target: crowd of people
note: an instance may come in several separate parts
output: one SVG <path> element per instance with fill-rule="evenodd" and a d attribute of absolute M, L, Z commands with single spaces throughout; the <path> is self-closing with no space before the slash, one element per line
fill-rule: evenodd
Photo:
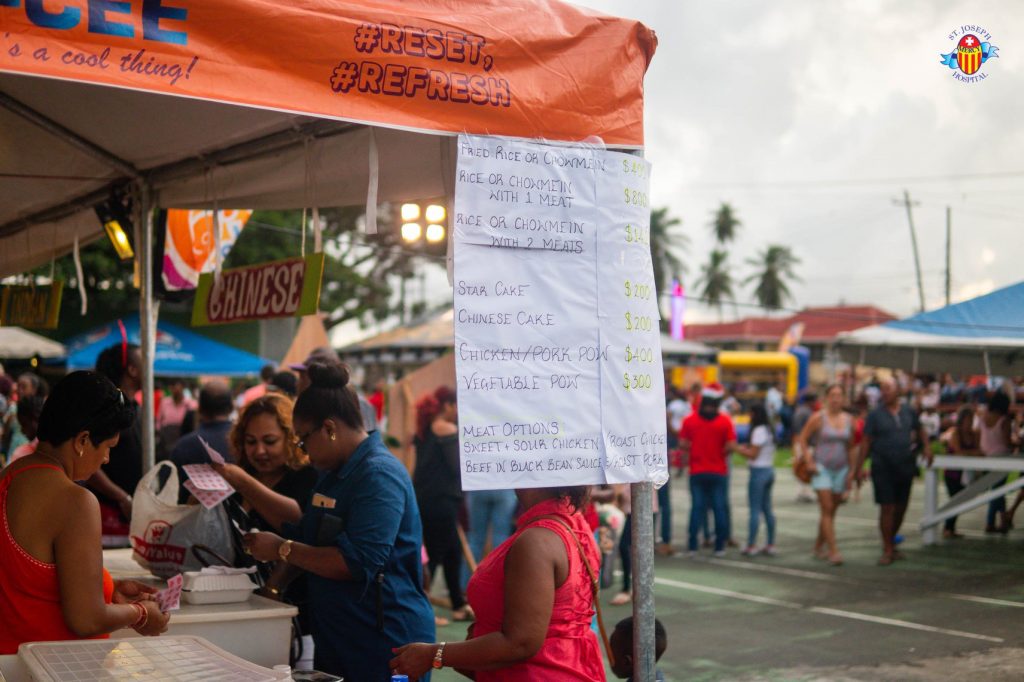
<path fill-rule="evenodd" d="M 455 391 L 442 386 L 417 404 L 416 465 L 412 472 L 385 446 L 378 424 L 383 415 L 383 387 L 377 384 L 368 399 L 352 388 L 348 368 L 328 349 L 318 349 L 302 364 L 290 366 L 294 385 L 268 367 L 259 384 L 239 389 L 217 379 L 196 387 L 181 379 L 167 380 L 154 410 L 162 457 L 180 467 L 201 462 L 212 465 L 237 491 L 233 499 L 246 515 L 245 559 L 270 568 L 261 594 L 299 606 L 301 630 L 312 638 L 314 668 L 350 679 L 386 679 L 392 672 L 427 680 L 432 669 L 443 666 L 471 672 L 475 679 L 603 680 L 604 666 L 594 622 L 601 558 L 594 532 L 600 527 L 588 487 L 577 487 L 462 494 L 459 473 Z M 103 567 L 102 546 L 131 520 L 135 488 L 142 477 L 141 360 L 137 347 L 121 343 L 101 353 L 95 371 L 72 373 L 57 381 L 52 391 L 35 373 L 20 376 L 4 408 L 18 424 L 11 460 L 0 474 L 0 501 L 7 531 L 0 539 L 5 570 L 0 572 L 0 654 L 14 653 L 22 642 L 107 636 L 124 627 L 152 636 L 165 631 L 171 618 L 157 606 L 153 589 L 131 581 L 112 581 Z M 437 567 L 445 571 L 451 619 L 472 622 L 467 642 L 435 642 L 437 619 L 427 594 Z M 620 626 L 613 639 L 620 650 L 629 643 Z M 48 512 L 58 498 L 68 500 L 59 515 Z M 619 668 L 626 676 L 630 653 L 621 651 Z M 207 445 L 226 457 L 223 465 L 210 458 Z M 182 487 L 179 502 L 196 504 Z"/>
<path fill-rule="evenodd" d="M 947 375 L 941 380 L 897 372 L 888 379 L 871 378 L 861 386 L 832 384 L 819 393 L 808 389 L 793 406 L 786 404 L 778 387 L 769 387 L 763 399 L 744 405 L 720 384 L 694 385 L 687 392 L 669 386 L 665 411 L 677 475 L 688 474 L 691 502 L 687 549 L 694 556 L 703 545 L 719 556 L 738 544 L 733 540 L 728 489 L 734 454 L 748 460 L 748 535 L 741 552 L 744 556 L 775 555 L 776 518 L 772 508 L 772 495 L 778 446 L 792 446 L 794 471 L 803 483 L 800 499 L 812 492 L 820 510 L 818 532 L 812 550 L 814 556 L 837 567 L 844 561 L 836 540 L 836 513 L 851 497 L 858 498 L 862 484 L 870 479 L 875 502 L 879 507 L 879 530 L 882 542 L 881 567 L 903 558 L 898 548 L 901 528 L 921 459 L 930 464 L 935 453 L 985 457 L 1013 455 L 1024 441 L 1024 414 L 1011 406 L 1024 396 L 1021 381 L 1007 380 L 997 384 L 974 380 L 959 382 Z M 985 533 L 1007 533 L 1013 526 L 1013 517 L 1024 500 L 1022 493 L 1008 506 L 1004 496 L 989 503 Z M 948 469 L 942 473 L 950 498 L 970 483 L 970 472 Z M 671 508 L 662 505 L 660 552 L 671 554 Z M 747 425 L 745 438 L 738 438 L 734 419 L 744 411 Z M 945 521 L 944 537 L 959 538 L 955 517 Z M 764 545 L 756 544 L 763 518 L 766 532 Z M 991 484 L 993 489 L 1006 483 L 1006 477 Z"/>
<path fill-rule="evenodd" d="M 618 556 L 623 582 L 609 602 L 620 606 L 631 600 L 630 544 L 634 522 L 628 486 L 571 487 L 464 493 L 461 487 L 457 395 L 442 385 L 417 400 L 412 471 L 386 447 L 381 432 L 385 387 L 378 381 L 366 397 L 352 386 L 349 369 L 326 347 L 283 371 L 267 366 L 257 385 L 237 386 L 211 379 L 197 388 L 184 379 L 167 379 L 154 409 L 160 456 L 179 466 L 208 462 L 236 489 L 233 501 L 246 514 L 245 559 L 267 567 L 264 595 L 299 606 L 301 632 L 312 639 L 314 667 L 352 679 L 377 679 L 396 672 L 421 680 L 441 665 L 465 671 L 478 680 L 603 680 L 599 587 L 611 587 Z M 896 378 L 868 382 L 850 401 L 850 386 L 832 385 L 789 406 L 773 386 L 760 401 L 745 403 L 716 382 L 668 392 L 665 415 L 674 465 L 687 479 L 691 501 L 685 551 L 694 556 L 704 547 L 719 557 L 735 546 L 746 557 L 776 555 L 777 522 L 772 496 L 782 446 L 791 445 L 797 470 L 817 498 L 820 516 L 813 554 L 831 565 L 842 565 L 835 520 L 838 511 L 869 477 L 879 512 L 883 567 L 903 558 L 897 545 L 919 459 L 941 452 L 972 456 L 1007 455 L 1020 448 L 1022 425 L 1013 384 L 953 390 L 958 384 Z M 127 626 L 149 636 L 165 631 L 169 617 L 155 605 L 152 588 L 129 581 L 112 581 L 102 566 L 101 546 L 125 528 L 133 513 L 133 494 L 143 473 L 140 416 L 141 359 L 137 348 L 125 342 L 101 352 L 94 372 L 72 372 L 51 387 L 34 371 L 0 379 L 5 467 L 0 475 L 0 500 L 4 521 L 0 544 L 0 653 L 12 653 L 22 641 L 103 636 Z M 735 463 L 747 461 L 748 520 L 743 544 L 734 541 L 729 486 Z M 653 499 L 661 556 L 674 555 L 671 480 Z M 615 674 L 628 677 L 627 626 L 620 623 L 605 644 Z M 1010 529 L 1022 495 L 1009 504 L 997 498 L 990 506 L 986 531 L 997 533 Z M 466 642 L 436 642 L 436 628 L 453 620 L 471 623 Z M 964 472 L 946 470 L 943 477 L 951 497 L 968 483 Z M 443 573 L 447 595 L 431 598 L 438 569 Z M 957 538 L 956 518 L 946 521 L 945 536 Z M 226 456 L 223 464 L 210 459 L 207 445 Z M 196 503 L 182 487 L 180 503 Z"/>

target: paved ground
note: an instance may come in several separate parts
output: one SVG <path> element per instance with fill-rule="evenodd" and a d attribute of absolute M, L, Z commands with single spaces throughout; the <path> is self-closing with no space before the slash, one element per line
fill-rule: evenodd
<path fill-rule="evenodd" d="M 660 664 L 668 680 L 706 681 L 717 680 L 1024 680 L 1024 530 L 1005 537 L 983 535 L 983 510 L 975 510 L 960 520 L 969 537 L 932 547 L 923 547 L 915 525 L 921 514 L 922 488 L 916 485 L 903 546 L 907 559 L 887 568 L 875 566 L 879 551 L 870 487 L 866 487 L 860 501 L 843 506 L 838 515 L 839 543 L 847 563 L 833 568 L 810 557 L 817 520 L 816 505 L 796 502 L 796 483 L 787 470 L 779 469 L 775 490 L 780 556 L 745 559 L 734 549 L 724 558 L 657 558 L 656 563 L 656 611 L 669 632 L 669 648 Z M 747 530 L 746 470 L 736 469 L 731 492 L 736 539 L 741 541 Z M 682 480 L 673 479 L 675 543 L 683 544 L 690 499 Z M 604 613 L 609 627 L 630 612 L 628 607 L 607 607 Z M 466 628 L 447 627 L 438 632 L 440 638 L 461 639 Z M 461 678 L 448 670 L 433 679 L 444 682 Z M 615 590 L 603 594 L 606 604 Z"/>

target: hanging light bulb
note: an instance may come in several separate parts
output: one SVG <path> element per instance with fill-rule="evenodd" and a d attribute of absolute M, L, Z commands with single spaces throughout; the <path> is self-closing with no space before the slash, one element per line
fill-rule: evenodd
<path fill-rule="evenodd" d="M 426 240 L 431 243 L 437 243 L 442 241 L 445 237 L 445 230 L 444 226 L 437 224 L 429 224 L 426 229 Z"/>
<path fill-rule="evenodd" d="M 435 204 L 432 204 L 427 206 L 425 213 L 426 221 L 429 223 L 440 223 L 444 222 L 446 215 L 446 210 L 444 206 Z"/>
<path fill-rule="evenodd" d="M 420 216 L 420 205 L 413 203 L 409 203 L 401 205 L 401 217 L 403 222 L 410 222 L 417 221 Z"/>
<path fill-rule="evenodd" d="M 402 225 L 401 234 L 404 241 L 409 242 L 415 242 L 419 240 L 422 234 L 422 228 L 419 223 L 411 222 L 407 222 Z"/>

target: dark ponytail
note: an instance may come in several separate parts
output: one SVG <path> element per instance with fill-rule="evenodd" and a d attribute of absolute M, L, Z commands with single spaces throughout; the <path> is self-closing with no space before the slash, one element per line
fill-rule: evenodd
<path fill-rule="evenodd" d="M 293 411 L 293 417 L 318 424 L 327 419 L 335 419 L 356 430 L 365 428 L 358 397 L 349 384 L 350 375 L 348 367 L 342 364 L 313 362 L 309 364 L 306 370 L 311 385 L 297 398 Z"/>

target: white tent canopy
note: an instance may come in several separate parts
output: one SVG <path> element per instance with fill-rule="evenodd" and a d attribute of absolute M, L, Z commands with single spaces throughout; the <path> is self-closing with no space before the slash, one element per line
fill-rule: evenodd
<path fill-rule="evenodd" d="M 4 139 L 5 166 L 18 169 L 22 177 L 6 178 L 0 185 L 0 277 L 14 274 L 71 251 L 76 234 L 83 245 L 104 234 L 92 208 L 127 178 L 145 175 L 161 206 L 185 208 L 293 208 L 363 204 L 367 198 L 370 139 L 374 136 L 379 158 L 379 202 L 446 197 L 444 180 L 450 177 L 454 138 L 366 126 L 225 104 L 18 75 L 0 74 L 0 126 Z"/>
<path fill-rule="evenodd" d="M 66 349 L 62 344 L 19 327 L 0 327 L 0 359 L 23 359 L 37 356 L 44 359 L 61 358 L 66 355 Z"/>

